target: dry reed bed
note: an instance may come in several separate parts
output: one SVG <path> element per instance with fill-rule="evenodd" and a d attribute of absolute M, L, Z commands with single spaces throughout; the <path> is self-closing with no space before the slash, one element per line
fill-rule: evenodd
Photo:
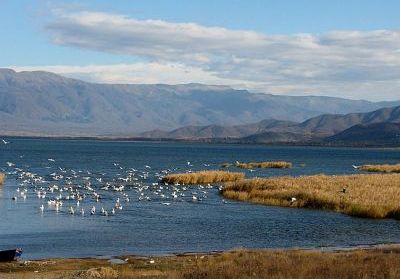
<path fill-rule="evenodd" d="M 0 263 L 0 278 L 45 278 L 50 279 L 61 278 L 65 279 L 78 278 L 118 278 L 122 279 L 139 278 L 152 278 L 193 279 L 208 278 L 212 279 L 239 278 L 269 278 L 273 279 L 292 278 L 296 279 L 315 278 L 325 279 L 336 278 L 358 279 L 381 278 L 391 279 L 400 278 L 400 249 L 390 247 L 382 249 L 359 250 L 344 252 L 328 252 L 298 250 L 280 251 L 235 251 L 209 255 L 196 255 L 161 257 L 153 258 L 154 262 L 150 264 L 150 259 L 142 258 L 128 257 L 128 263 L 124 265 L 112 265 L 105 260 L 83 259 L 75 259 L 34 261 L 25 265 L 21 263 Z"/>
<path fill-rule="evenodd" d="M 247 201 L 267 205 L 332 210 L 353 216 L 373 218 L 391 218 L 400 219 L 400 174 L 362 174 L 358 175 L 336 176 L 319 175 L 295 177 L 288 176 L 263 179 L 250 179 L 227 183 L 222 191 L 223 196 L 227 198 L 243 201 Z"/>
<path fill-rule="evenodd" d="M 0 173 L 0 185 L 4 184 L 5 180 L 5 174 L 4 173 Z"/>
<path fill-rule="evenodd" d="M 370 172 L 374 172 L 393 173 L 400 173 L 400 164 L 380 164 L 382 165 L 376 164 L 367 164 L 359 167 L 360 170 Z"/>
<path fill-rule="evenodd" d="M 254 162 L 244 163 L 238 162 L 234 165 L 237 166 L 235 167 L 248 169 L 261 168 L 292 168 L 292 164 L 291 162 L 281 161 L 271 161 L 269 162 Z"/>
<path fill-rule="evenodd" d="M 166 176 L 162 178 L 162 182 L 173 184 L 177 183 L 184 184 L 194 184 L 215 183 L 241 180 L 245 177 L 244 173 L 235 172 L 219 171 L 198 171 L 200 172 L 187 173 L 183 173 L 171 174 Z"/>

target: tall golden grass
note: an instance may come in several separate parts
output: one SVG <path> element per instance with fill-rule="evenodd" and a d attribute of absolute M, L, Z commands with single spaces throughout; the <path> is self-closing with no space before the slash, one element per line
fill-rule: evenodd
<path fill-rule="evenodd" d="M 245 177 L 244 173 L 235 172 L 219 171 L 198 171 L 200 172 L 186 173 L 180 173 L 168 175 L 162 178 L 162 182 L 169 183 L 199 184 L 208 183 L 215 183 L 231 181 L 235 181 L 243 179 Z"/>
<path fill-rule="evenodd" d="M 251 169 L 258 168 L 290 168 L 292 167 L 292 163 L 291 162 L 279 161 L 271 161 L 269 162 L 252 162 L 246 163 L 236 162 L 235 166 L 239 168 Z"/>
<path fill-rule="evenodd" d="M 359 169 L 363 171 L 374 172 L 393 173 L 400 173 L 400 164 L 380 164 L 382 165 L 376 164 L 367 164 L 359 167 Z"/>
<path fill-rule="evenodd" d="M 5 174 L 4 173 L 0 173 L 0 185 L 4 184 L 5 180 Z"/>
<path fill-rule="evenodd" d="M 143 278 L 197 279 L 204 278 L 217 279 L 240 278 L 262 278 L 281 279 L 285 278 L 302 279 L 316 278 L 323 279 L 343 278 L 350 279 L 368 279 L 377 278 L 394 279 L 400 278 L 400 250 L 396 248 L 330 252 L 296 250 L 282 251 L 253 251 L 239 250 L 209 255 L 193 255 L 162 257 L 155 257 L 152 264 L 148 258 L 127 257 L 129 264 L 121 265 L 112 265 L 106 260 L 82 259 L 70 259 L 31 261 L 26 264 L 16 263 L 0 263 L 0 278 L 43 278 L 50 279 L 61 278 L 66 279 L 79 278 L 83 279 L 87 278 L 120 279 Z"/>
<path fill-rule="evenodd" d="M 250 179 L 234 182 L 226 183 L 222 193 L 224 197 L 242 201 L 247 201 L 267 205 L 332 210 L 354 216 L 373 218 L 391 218 L 400 219 L 400 174 L 362 174 L 358 175 L 336 176 L 319 175 L 295 177 L 288 176 L 262 179 Z"/>

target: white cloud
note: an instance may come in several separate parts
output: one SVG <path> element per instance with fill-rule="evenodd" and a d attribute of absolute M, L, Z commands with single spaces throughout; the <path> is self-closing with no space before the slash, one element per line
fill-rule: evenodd
<path fill-rule="evenodd" d="M 181 64 L 167 63 L 153 63 L 118 64 L 106 65 L 65 66 L 67 65 L 39 66 L 10 66 L 9 68 L 19 71 L 46 71 L 95 82 L 110 83 L 140 83 L 149 84 L 162 83 L 166 84 L 168 83 L 175 84 L 195 82 L 213 84 L 234 83 L 238 81 L 219 78 L 213 75 L 213 73 L 204 71 L 199 68 L 189 67 Z"/>
<path fill-rule="evenodd" d="M 249 31 L 204 26 L 193 23 L 173 23 L 160 20 L 137 20 L 123 15 L 94 12 L 68 12 L 58 11 L 54 19 L 47 27 L 55 44 L 139 57 L 147 61 L 128 65 L 100 65 L 72 67 L 64 66 L 47 67 L 48 70 L 75 76 L 83 76 L 88 79 L 103 82 L 132 83 L 180 83 L 189 82 L 220 83 L 278 94 L 317 95 L 332 95 L 350 98 L 381 99 L 399 99 L 400 67 L 400 31 L 392 30 L 360 31 L 345 31 L 317 34 L 271 35 Z"/>

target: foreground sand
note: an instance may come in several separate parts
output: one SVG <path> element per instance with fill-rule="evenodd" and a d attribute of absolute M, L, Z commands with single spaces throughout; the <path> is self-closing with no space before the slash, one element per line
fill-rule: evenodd
<path fill-rule="evenodd" d="M 47 278 L 51 279 L 60 278 L 66 279 L 75 278 L 198 278 L 293 278 L 301 279 L 306 278 L 388 278 L 400 278 L 400 247 L 395 245 L 360 250 L 329 252 L 300 250 L 277 251 L 273 250 L 245 251 L 240 250 L 215 254 L 203 254 L 148 258 L 124 257 L 127 263 L 122 265 L 112 264 L 106 260 L 88 259 L 57 259 L 37 261 L 33 261 L 25 264 L 21 262 L 9 263 L 0 263 L 0 278 Z"/>

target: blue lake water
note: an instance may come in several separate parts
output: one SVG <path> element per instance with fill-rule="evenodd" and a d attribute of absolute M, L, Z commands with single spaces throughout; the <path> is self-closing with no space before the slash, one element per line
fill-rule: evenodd
<path fill-rule="evenodd" d="M 217 184 L 213 188 L 196 186 L 186 187 L 157 184 L 161 176 L 167 172 L 174 172 L 216 169 L 224 162 L 282 160 L 293 161 L 293 169 L 245 171 L 248 176 L 266 177 L 280 175 L 325 174 L 350 174 L 358 172 L 352 168 L 352 164 L 375 163 L 395 163 L 400 161 L 400 149 L 374 149 L 245 145 L 220 145 L 177 143 L 92 141 L 12 139 L 10 144 L 0 146 L 0 169 L 8 174 L 6 184 L 0 188 L 0 250 L 20 247 L 24 248 L 24 258 L 29 259 L 53 257 L 90 257 L 102 255 L 161 255 L 174 253 L 224 250 L 241 247 L 248 248 L 275 248 L 337 246 L 348 246 L 400 242 L 400 222 L 393 220 L 374 220 L 351 217 L 333 212 L 263 206 L 224 200 L 218 193 Z M 59 198 L 63 203 L 58 212 L 47 202 Z M 73 196 L 78 191 L 87 198 L 81 200 L 78 207 Z M 103 190 L 105 185 L 117 187 L 124 186 L 123 191 Z M 118 197 L 123 208 L 110 213 Z M 43 180 L 35 181 L 25 178 L 28 171 Z M 100 207 L 108 211 L 109 216 L 101 216 Z M 123 181 L 129 173 L 135 180 L 127 182 Z M 90 208 L 96 206 L 96 215 L 90 215 Z M 46 192 L 46 197 L 39 199 L 38 192 Z M 93 192 L 102 195 L 97 203 Z M 76 214 L 68 213 L 72 206 Z M 80 212 L 82 208 L 86 211 L 83 217 Z M 43 203 L 44 211 L 39 209 Z M 193 200 L 194 195 L 199 201 Z"/>

